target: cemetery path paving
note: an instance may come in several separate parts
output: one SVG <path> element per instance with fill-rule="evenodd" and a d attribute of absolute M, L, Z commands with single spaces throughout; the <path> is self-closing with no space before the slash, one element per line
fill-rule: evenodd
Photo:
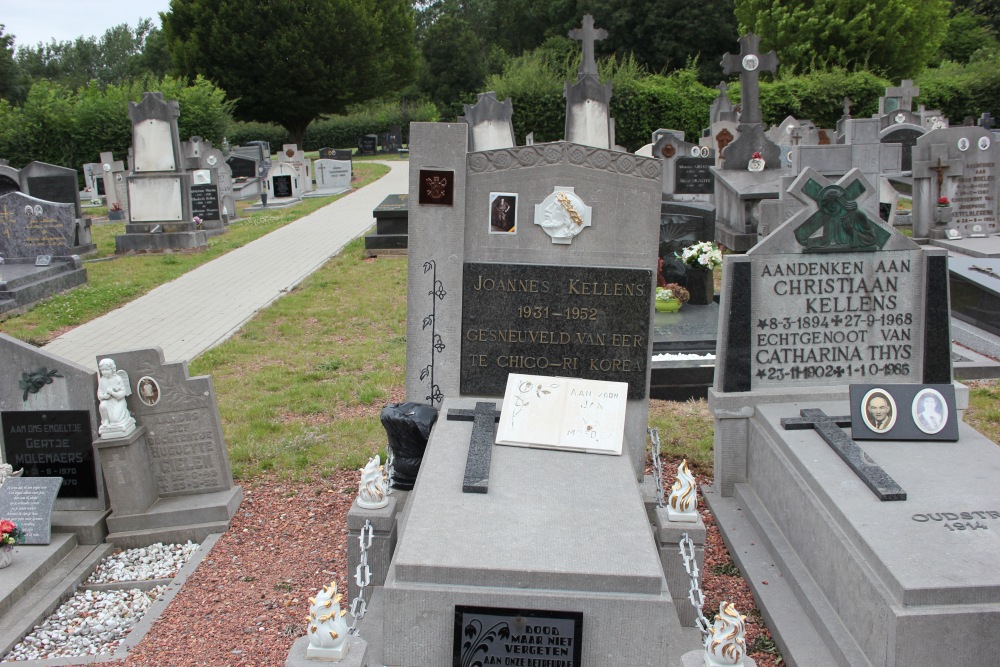
<path fill-rule="evenodd" d="M 82 325 L 53 340 L 44 349 L 95 371 L 97 355 L 160 346 L 167 362 L 189 361 L 206 350 L 226 340 L 258 311 L 289 291 L 375 223 L 371 212 L 387 195 L 408 192 L 408 162 L 384 162 L 391 171 L 374 183 L 357 190 L 314 212 L 197 268 L 112 312 Z"/>

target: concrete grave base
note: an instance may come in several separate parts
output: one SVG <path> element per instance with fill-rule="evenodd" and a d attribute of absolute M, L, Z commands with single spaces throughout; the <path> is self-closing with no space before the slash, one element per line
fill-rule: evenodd
<path fill-rule="evenodd" d="M 981 258 L 1000 258 L 1000 235 L 992 235 L 984 238 L 966 238 L 954 240 L 936 239 L 929 241 L 932 245 L 944 248 L 960 255 Z"/>
<path fill-rule="evenodd" d="M 202 542 L 212 533 L 225 533 L 243 498 L 242 488 L 236 486 L 224 491 L 194 495 L 159 498 L 146 512 L 127 515 L 112 514 L 107 521 L 109 532 L 106 540 L 121 548 L 137 548 L 158 542 L 169 543 L 182 543 L 187 541 Z"/>
<path fill-rule="evenodd" d="M 294 642 L 285 663 L 285 667 L 316 667 L 320 665 L 337 665 L 341 667 L 368 667 L 370 663 L 367 654 L 367 643 L 362 637 L 356 635 L 348 637 L 344 647 L 346 650 L 343 656 L 339 658 L 329 657 L 309 656 L 309 641 L 308 636 L 301 637 Z"/>
<path fill-rule="evenodd" d="M 7 316 L 25 312 L 41 300 L 83 284 L 87 283 L 87 274 L 78 255 L 77 256 L 53 257 L 52 263 L 45 267 L 35 266 L 35 259 L 6 259 L 0 267 L 0 316 Z"/>
<path fill-rule="evenodd" d="M 272 209 L 280 209 L 292 206 L 301 202 L 302 198 L 287 198 L 273 199 L 269 197 L 267 202 L 267 206 L 262 206 L 259 202 L 245 209 L 249 212 Z"/>
<path fill-rule="evenodd" d="M 115 237 L 116 249 L 116 254 L 169 252 L 200 249 L 207 247 L 207 237 L 205 231 L 191 231 L 187 232 L 155 233 L 140 233 L 119 235 Z"/>
<path fill-rule="evenodd" d="M 704 653 L 703 649 L 698 651 L 692 651 L 683 655 L 680 663 L 681 667 L 705 667 Z M 742 667 L 756 667 L 756 661 L 746 656 L 743 660 Z"/>
<path fill-rule="evenodd" d="M 629 458 L 494 445 L 487 494 L 461 493 L 472 424 L 441 418 L 435 426 L 421 465 L 421 473 L 406 503 L 405 525 L 379 601 L 383 644 L 381 656 L 384 665 L 444 665 L 452 662 L 456 605 L 583 612 L 582 665 L 659 665 L 695 647 L 683 636 L 663 571 L 638 482 Z M 441 415 L 454 408 L 473 409 L 475 399 L 445 399 Z"/>
<path fill-rule="evenodd" d="M 1000 447 L 962 423 L 959 442 L 858 441 L 859 446 L 908 493 L 905 501 L 881 502 L 814 431 L 785 431 L 779 419 L 799 416 L 800 408 L 819 408 L 829 415 L 849 414 L 849 404 L 844 399 L 747 405 L 742 419 L 736 418 L 737 396 L 709 396 L 723 439 L 716 444 L 726 448 L 727 432 L 746 429 L 745 470 L 726 470 L 729 491 L 703 490 L 732 556 L 747 579 L 777 643 L 789 665 L 957 665 L 988 664 L 996 660 L 992 634 L 1000 621 L 1000 573 L 995 564 L 1000 548 Z M 959 394 L 959 410 L 967 399 Z M 741 428 L 729 423 L 743 420 Z"/>

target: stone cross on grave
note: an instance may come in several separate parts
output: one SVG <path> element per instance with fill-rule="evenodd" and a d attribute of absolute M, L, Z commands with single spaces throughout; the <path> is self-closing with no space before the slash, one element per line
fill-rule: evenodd
<path fill-rule="evenodd" d="M 912 80 L 903 80 L 901 87 L 888 87 L 886 90 L 886 99 L 899 99 L 899 106 L 896 108 L 900 110 L 912 111 L 912 106 L 913 98 L 919 95 L 920 91 L 919 87 L 914 86 Z"/>
<path fill-rule="evenodd" d="M 583 22 L 581 28 L 571 30 L 567 35 L 572 39 L 582 42 L 583 50 L 583 58 L 578 72 L 580 79 L 586 75 L 592 75 L 597 76 L 598 73 L 594 53 L 594 41 L 606 39 L 608 34 L 605 29 L 595 29 L 592 15 L 587 14 L 583 18 Z"/>
<path fill-rule="evenodd" d="M 948 158 L 948 146 L 944 144 L 932 144 L 930 148 L 930 160 L 913 160 L 912 171 L 914 178 L 930 178 L 930 172 L 936 173 L 937 189 L 937 197 L 941 197 L 945 171 L 949 171 L 949 176 L 957 177 L 963 175 L 963 163 L 961 158 Z"/>
<path fill-rule="evenodd" d="M 788 192 L 804 203 L 815 202 L 819 209 L 794 230 L 794 236 L 805 252 L 873 252 L 882 248 L 891 236 L 890 232 L 870 220 L 865 212 L 858 205 L 868 189 L 860 176 L 855 176 L 851 183 L 846 182 L 855 171 L 848 174 L 835 184 L 823 184 L 813 178 L 806 178 L 800 188 L 792 188 Z M 818 231 L 822 231 L 819 236 L 812 236 Z"/>
<path fill-rule="evenodd" d="M 473 425 L 462 491 L 466 493 L 487 493 L 492 450 L 496 435 L 496 425 L 501 413 L 495 409 L 495 402 L 477 402 L 474 410 L 452 409 L 447 412 L 447 419 L 455 421 L 472 421 Z"/>
<path fill-rule="evenodd" d="M 994 120 L 989 112 L 984 112 L 980 117 L 979 121 L 979 125 L 985 129 L 989 130 L 993 128 Z"/>
<path fill-rule="evenodd" d="M 907 494 L 900 486 L 843 431 L 841 427 L 851 426 L 851 416 L 841 416 L 835 417 L 827 416 L 821 409 L 802 409 L 800 418 L 784 418 L 779 421 L 785 430 L 799 430 L 814 429 L 820 436 L 875 494 L 883 502 L 888 501 L 907 500 Z"/>
<path fill-rule="evenodd" d="M 722 65 L 724 74 L 741 73 L 741 97 L 742 111 L 740 119 L 740 124 L 762 123 L 759 101 L 759 73 L 764 72 L 775 73 L 778 63 L 778 58 L 773 50 L 766 54 L 758 54 L 760 37 L 754 34 L 748 34 L 741 37 L 739 41 L 741 51 L 739 55 L 727 53 L 723 56 Z"/>
<path fill-rule="evenodd" d="M 728 83 L 725 81 L 721 81 L 716 88 L 719 92 L 721 97 L 727 95 L 728 91 Z"/>
<path fill-rule="evenodd" d="M 325 183 L 325 172 L 327 169 L 324 163 L 320 163 L 320 164 L 316 169 L 320 175 L 320 184 Z"/>

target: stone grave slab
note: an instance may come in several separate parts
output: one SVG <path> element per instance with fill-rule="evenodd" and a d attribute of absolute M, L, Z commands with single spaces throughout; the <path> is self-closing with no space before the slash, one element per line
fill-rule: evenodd
<path fill-rule="evenodd" d="M 1000 337 L 1000 259 L 962 257 L 953 255 L 949 260 L 951 310 L 952 316 Z"/>
<path fill-rule="evenodd" d="M 582 666 L 612 664 L 658 664 L 678 648 L 680 631 L 635 479 L 627 458 L 514 447 L 494 447 L 488 494 L 470 494 L 461 492 L 472 423 L 440 420 L 422 463 L 420 479 L 408 499 L 405 537 L 399 544 L 384 587 L 384 633 L 394 640 L 384 648 L 385 664 L 451 664 L 456 605 L 544 610 L 572 610 L 583 614 Z M 474 399 L 446 399 L 442 409 L 474 409 Z M 503 516 L 506 520 L 483 523 L 482 516 Z M 531 489 L 532 503 L 523 503 L 525 489 Z M 587 545 L 585 550 L 567 549 L 567 544 Z M 621 558 L 622 545 L 628 545 L 629 558 Z M 586 513 L 577 511 L 582 504 L 593 510 Z M 436 484 L 421 483 L 431 477 Z M 589 502 L 599 496 L 602 503 Z"/>
<path fill-rule="evenodd" d="M 55 203 L 17 192 L 0 195 L 0 256 L 5 258 L 33 258 L 39 255 L 65 256 L 74 254 L 76 223 L 72 203 Z"/>
<path fill-rule="evenodd" d="M 61 477 L 35 477 L 29 478 L 22 477 L 7 479 L 0 488 L 0 517 L 13 522 L 25 532 L 24 545 L 45 545 L 51 542 L 52 515 L 56 497 L 63 483 Z"/>

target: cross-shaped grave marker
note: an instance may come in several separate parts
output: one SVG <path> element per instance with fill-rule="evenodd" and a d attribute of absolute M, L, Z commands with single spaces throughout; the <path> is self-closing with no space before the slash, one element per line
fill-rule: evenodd
<path fill-rule="evenodd" d="M 919 96 L 920 92 L 919 87 L 914 86 L 912 80 L 903 80 L 901 86 L 897 87 L 887 87 L 885 96 L 886 100 L 891 99 L 895 99 L 899 101 L 899 105 L 894 110 L 901 110 L 912 111 L 912 103 L 914 97 Z M 886 112 L 890 111 L 887 107 Z"/>
<path fill-rule="evenodd" d="M 495 402 L 477 402 L 474 410 L 450 409 L 447 414 L 447 419 L 454 421 L 472 421 L 473 425 L 462 491 L 466 493 L 487 493 L 492 450 L 496 435 L 496 425 L 501 413 L 496 410 Z"/>
<path fill-rule="evenodd" d="M 949 176 L 958 177 L 963 175 L 963 160 L 957 157 L 949 159 L 949 150 L 947 144 L 931 144 L 930 149 L 930 155 L 928 160 L 914 160 L 912 172 L 914 178 L 930 178 L 931 171 L 936 173 L 937 189 L 937 197 L 941 197 L 945 171 L 949 171 Z"/>
<path fill-rule="evenodd" d="M 758 54 L 760 37 L 754 34 L 748 34 L 741 37 L 739 43 L 742 51 L 738 55 L 729 53 L 725 54 L 722 61 L 722 65 L 724 74 L 741 73 L 741 99 L 742 111 L 740 119 L 741 124 L 761 123 L 762 119 L 759 102 L 759 73 L 764 72 L 775 73 L 779 61 L 773 50 L 766 54 Z"/>
<path fill-rule="evenodd" d="M 994 122 L 993 118 L 989 112 L 984 112 L 980 117 L 979 121 L 979 125 L 985 129 L 989 130 L 992 129 Z"/>
<path fill-rule="evenodd" d="M 582 42 L 583 50 L 583 58 L 578 73 L 581 78 L 587 74 L 596 76 L 598 73 L 595 60 L 594 51 L 594 41 L 606 39 L 608 34 L 605 29 L 595 29 L 592 15 L 587 14 L 583 18 L 582 27 L 572 30 L 567 34 L 570 38 Z"/>
<path fill-rule="evenodd" d="M 802 180 L 801 185 L 792 187 L 788 192 L 807 206 L 811 199 L 819 208 L 794 230 L 795 237 L 806 252 L 873 252 L 882 248 L 891 236 L 890 232 L 871 220 L 860 206 L 861 202 L 872 194 L 870 186 L 856 168 L 833 184 L 819 174 Z M 819 237 L 813 237 L 814 232 L 823 231 Z"/>
<path fill-rule="evenodd" d="M 327 169 L 324 163 L 320 163 L 320 166 L 316 167 L 316 171 L 319 172 L 320 178 L 320 185 L 325 184 L 325 172 Z"/>
<path fill-rule="evenodd" d="M 829 417 L 821 409 L 801 409 L 801 418 L 784 418 L 779 421 L 785 430 L 799 430 L 814 429 L 820 436 L 875 494 L 882 501 L 906 500 L 907 494 L 888 474 L 843 431 L 841 427 L 852 425 L 850 416 Z"/>

